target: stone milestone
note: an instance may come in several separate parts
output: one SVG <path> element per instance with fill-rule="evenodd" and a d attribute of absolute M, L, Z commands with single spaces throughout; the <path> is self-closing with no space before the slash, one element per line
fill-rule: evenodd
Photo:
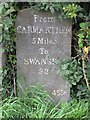
<path fill-rule="evenodd" d="M 16 21 L 16 25 L 17 49 L 17 68 L 18 80 L 24 91 L 24 89 L 33 85 L 37 85 L 38 84 L 44 86 L 47 92 L 48 92 L 55 102 L 57 102 L 61 100 L 63 100 L 67 101 L 69 98 L 70 89 L 69 85 L 66 80 L 63 80 L 57 72 L 59 68 L 60 67 L 56 64 L 56 60 L 59 59 L 66 59 L 66 58 L 71 56 L 71 34 L 72 24 L 70 20 L 63 20 L 57 19 L 57 15 L 55 16 L 48 12 L 44 12 L 38 11 L 39 12 L 34 11 L 31 9 L 25 9 L 20 11 L 19 10 Z"/>

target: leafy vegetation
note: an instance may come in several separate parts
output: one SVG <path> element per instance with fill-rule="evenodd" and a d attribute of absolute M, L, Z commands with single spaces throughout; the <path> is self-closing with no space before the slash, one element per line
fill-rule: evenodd
<path fill-rule="evenodd" d="M 82 71 L 82 67 L 80 66 L 80 62 L 74 59 L 69 59 L 71 60 L 66 60 L 60 61 L 59 65 L 60 63 L 59 67 L 60 65 L 60 69 L 59 72 L 62 77 L 67 80 L 68 80 L 71 85 L 77 85 L 78 81 L 79 82 L 83 75 Z"/>
<path fill-rule="evenodd" d="M 15 26 L 14 28 L 15 24 L 14 25 L 15 21 L 15 15 L 13 16 L 14 11 L 15 13 L 14 4 L 15 3 L 1 3 L 0 6 L 1 10 L 0 8 L 0 12 L 2 19 L 2 21 L 0 23 L 2 27 L 2 40 L 4 51 L 6 54 L 6 64 L 3 70 L 3 88 L 4 86 L 3 92 L 3 96 L 10 95 L 14 93 L 13 89 L 13 85 L 16 74 L 16 48 L 15 33 Z"/>

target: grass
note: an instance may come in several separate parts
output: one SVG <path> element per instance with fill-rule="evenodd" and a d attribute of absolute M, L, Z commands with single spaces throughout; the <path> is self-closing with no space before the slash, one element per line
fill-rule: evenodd
<path fill-rule="evenodd" d="M 88 104 L 87 100 L 72 100 L 69 102 L 64 103 L 60 103 L 56 105 L 52 102 L 52 100 L 48 94 L 41 88 L 33 86 L 33 87 L 30 88 L 30 90 L 28 90 L 22 98 L 18 97 L 14 97 L 14 98 L 11 97 L 3 100 L 2 103 L 2 118 L 6 118 L 4 119 L 6 120 L 8 117 L 9 119 L 10 120 L 10 118 L 80 118 L 79 120 L 83 118 L 87 118 L 88 110 Z"/>

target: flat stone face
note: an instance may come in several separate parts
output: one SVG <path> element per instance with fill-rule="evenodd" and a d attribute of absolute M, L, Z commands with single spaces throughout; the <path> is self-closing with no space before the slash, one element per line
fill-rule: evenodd
<path fill-rule="evenodd" d="M 56 16 L 48 12 L 36 12 L 30 9 L 20 10 L 17 16 L 16 23 L 16 27 L 17 47 L 17 59 L 18 77 L 19 83 L 20 83 L 23 89 L 32 85 L 36 85 L 39 84 L 44 86 L 56 103 L 57 102 L 61 100 L 65 100 L 65 101 L 69 99 L 70 88 L 67 82 L 61 78 L 59 74 L 57 74 L 59 67 L 60 66 L 56 65 L 56 61 L 59 57 L 59 59 L 64 59 L 71 56 L 71 29 L 72 25 L 71 21 L 67 20 L 61 20 L 56 18 Z"/>

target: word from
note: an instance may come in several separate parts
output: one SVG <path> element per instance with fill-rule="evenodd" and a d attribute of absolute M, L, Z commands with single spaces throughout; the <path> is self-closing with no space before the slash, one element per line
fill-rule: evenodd
<path fill-rule="evenodd" d="M 46 22 L 44 23 L 49 22 L 50 23 L 51 22 L 55 22 L 55 17 L 41 17 L 38 15 L 34 15 L 34 22 Z"/>

